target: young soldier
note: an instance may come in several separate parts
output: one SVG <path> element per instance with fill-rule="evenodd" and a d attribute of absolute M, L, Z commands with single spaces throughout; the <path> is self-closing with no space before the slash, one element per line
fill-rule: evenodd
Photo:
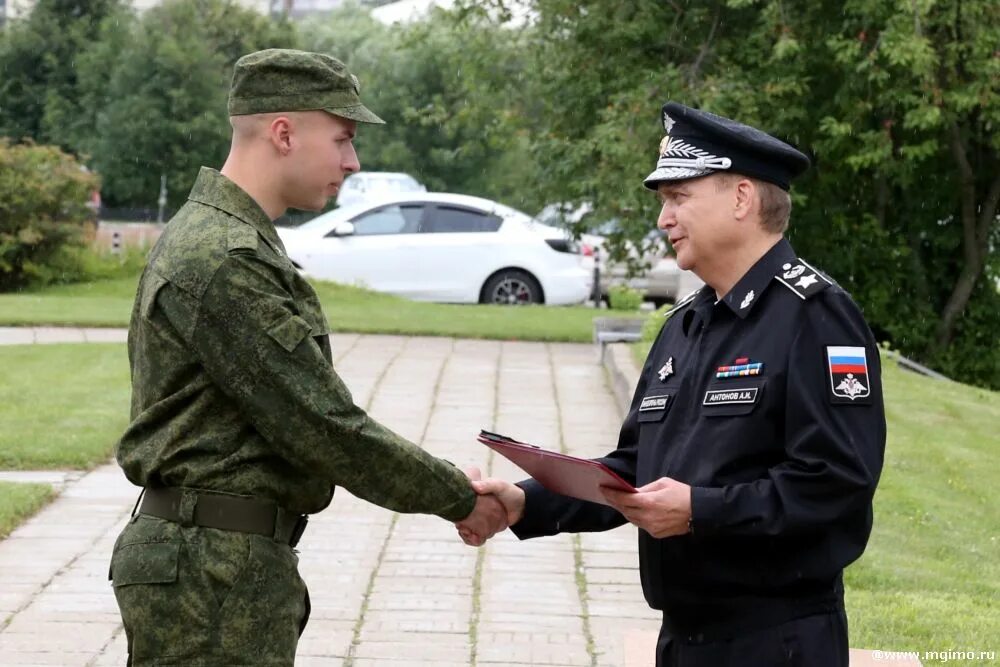
<path fill-rule="evenodd" d="M 357 124 L 383 122 L 360 102 L 358 81 L 340 61 L 325 55 L 287 50 L 265 50 L 237 61 L 228 103 L 233 132 L 232 150 L 221 172 L 203 167 L 186 203 L 169 224 L 154 249 L 140 283 L 131 320 L 128 346 L 132 372 L 132 419 L 117 448 L 117 458 L 129 480 L 145 489 L 139 510 L 118 538 L 111 564 L 111 575 L 128 639 L 131 664 L 226 665 L 290 665 L 310 608 L 294 550 L 309 515 L 329 505 L 336 484 L 364 499 L 395 511 L 428 513 L 488 532 L 486 518 L 502 526 L 503 508 L 494 500 L 476 496 L 464 474 L 371 419 L 358 405 L 333 369 L 327 322 L 316 294 L 287 258 L 272 221 L 290 207 L 319 211 L 347 175 L 360 168 L 352 142 Z"/>

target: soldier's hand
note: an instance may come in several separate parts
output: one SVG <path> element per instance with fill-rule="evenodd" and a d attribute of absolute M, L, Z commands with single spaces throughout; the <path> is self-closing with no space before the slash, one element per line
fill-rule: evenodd
<path fill-rule="evenodd" d="M 495 534 L 508 528 L 507 513 L 502 503 L 494 495 L 477 495 L 476 505 L 472 512 L 464 519 L 455 524 L 461 537 L 465 543 L 471 546 L 480 546 Z"/>
<path fill-rule="evenodd" d="M 689 533 L 689 522 L 691 515 L 691 486 L 667 477 L 663 477 L 637 489 L 638 493 L 629 493 L 602 486 L 602 493 L 611 505 L 616 509 L 631 523 L 644 530 L 656 539 Z"/>
<path fill-rule="evenodd" d="M 525 493 L 520 487 L 510 482 L 496 478 L 489 478 L 481 481 L 473 481 L 472 485 L 477 494 L 491 494 L 498 498 L 505 508 L 508 525 L 516 524 L 522 518 L 525 507 Z"/>

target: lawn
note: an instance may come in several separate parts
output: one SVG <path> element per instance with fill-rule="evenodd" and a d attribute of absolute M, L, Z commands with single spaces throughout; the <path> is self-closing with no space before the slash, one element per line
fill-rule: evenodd
<path fill-rule="evenodd" d="M 875 528 L 866 554 L 846 573 L 847 599 L 853 645 L 882 649 L 924 651 L 1000 651 L 1000 508 L 997 490 L 1000 486 L 1000 440 L 996 434 L 1000 419 L 1000 393 L 914 375 L 883 359 L 888 432 L 886 463 L 875 500 Z M 994 661 L 950 661 L 957 664 L 998 664 Z M 925 664 L 942 664 L 946 661 L 924 660 Z"/>
<path fill-rule="evenodd" d="M 52 487 L 46 484 L 39 484 L 0 482 L 0 539 L 5 538 L 18 524 L 32 515 L 46 503 L 54 494 Z"/>
<path fill-rule="evenodd" d="M 421 303 L 354 287 L 320 282 L 315 284 L 332 330 L 365 333 L 436 335 L 476 338 L 587 342 L 592 339 L 592 319 L 603 312 L 585 307 L 519 307 Z M 136 287 L 136 278 L 121 279 L 53 287 L 12 294 L 0 294 L 0 326 L 47 325 L 110 327 L 127 327 Z"/>
<path fill-rule="evenodd" d="M 129 372 L 125 346 L 120 344 L 100 344 L 68 345 L 20 345 L 0 347 L 0 407 L 0 469 L 76 468 L 88 469 L 109 459 L 115 442 L 127 424 L 129 409 Z"/>

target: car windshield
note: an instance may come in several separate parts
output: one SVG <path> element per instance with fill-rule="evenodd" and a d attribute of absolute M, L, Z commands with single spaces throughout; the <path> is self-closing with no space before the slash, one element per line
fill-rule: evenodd
<path fill-rule="evenodd" d="M 369 205 L 363 204 L 357 204 L 352 206 L 341 207 L 331 211 L 322 214 L 305 223 L 293 229 L 303 231 L 322 231 L 331 227 L 338 222 L 348 220 L 356 213 L 367 209 Z"/>

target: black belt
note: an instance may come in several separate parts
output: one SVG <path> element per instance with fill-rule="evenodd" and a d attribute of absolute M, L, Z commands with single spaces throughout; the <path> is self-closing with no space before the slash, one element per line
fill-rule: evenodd
<path fill-rule="evenodd" d="M 145 488 L 138 512 L 189 526 L 196 526 L 261 535 L 271 537 L 277 542 L 296 546 L 304 531 L 308 521 L 307 515 L 292 513 L 270 501 L 246 496 L 230 495 L 199 490 L 173 487 L 159 488 Z"/>

